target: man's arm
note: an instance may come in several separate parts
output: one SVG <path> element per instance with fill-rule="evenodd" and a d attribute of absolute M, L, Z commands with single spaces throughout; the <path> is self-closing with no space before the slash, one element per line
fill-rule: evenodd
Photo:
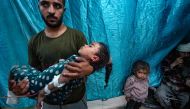
<path fill-rule="evenodd" d="M 170 68 L 173 69 L 174 67 L 183 63 L 183 61 L 182 57 L 180 57 L 176 58 L 176 60 L 172 63 L 170 64 Z"/>
<path fill-rule="evenodd" d="M 90 75 L 93 71 L 94 70 L 93 66 L 91 66 L 89 62 L 85 59 L 81 57 L 78 57 L 76 60 L 76 62 L 69 62 L 69 63 L 65 65 L 65 68 L 70 72 L 62 72 L 62 74 L 66 77 L 72 78 L 72 79 L 84 77 Z"/>
<path fill-rule="evenodd" d="M 29 88 L 29 82 L 28 80 L 24 80 L 20 81 L 17 85 L 16 83 L 17 82 L 13 80 L 9 80 L 9 89 L 13 91 L 14 94 L 19 95 L 26 95 Z M 39 69 L 39 62 L 36 55 L 35 50 L 35 45 L 33 44 L 34 38 L 34 37 L 32 38 L 31 39 L 28 45 L 28 55 L 29 59 L 27 60 L 29 60 L 29 64 L 35 68 L 37 68 L 39 71 L 38 67 Z"/>

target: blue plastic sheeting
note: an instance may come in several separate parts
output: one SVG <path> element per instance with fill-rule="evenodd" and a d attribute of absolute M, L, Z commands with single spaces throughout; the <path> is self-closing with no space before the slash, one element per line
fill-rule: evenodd
<path fill-rule="evenodd" d="M 68 0 L 66 4 L 66 10 L 64 20 L 65 24 L 82 31 L 85 35 L 89 43 L 95 41 L 105 42 L 109 47 L 113 64 L 113 68 L 109 83 L 107 88 L 104 88 L 104 78 L 105 70 L 103 69 L 89 76 L 87 82 L 87 96 L 88 100 L 105 99 L 121 95 L 126 78 L 130 73 L 131 65 L 135 60 L 140 59 L 145 60 L 150 63 L 151 68 L 150 79 L 150 85 L 153 86 L 159 85 L 161 78 L 161 76 L 159 64 L 164 57 L 182 40 L 190 29 L 190 0 Z M 35 34 L 44 28 L 44 24 L 38 9 L 38 0 L 1 0 L 0 9 L 1 10 L 0 17 L 0 65 L 0 97 L 6 96 L 8 88 L 7 81 L 10 67 L 15 64 L 27 64 L 27 44 L 29 39 Z M 34 101 L 26 98 L 22 98 L 18 105 L 14 105 L 14 107 L 25 107 L 34 105 Z M 5 105 L 6 98 L 0 98 L 0 107 L 13 106 L 13 105 Z"/>

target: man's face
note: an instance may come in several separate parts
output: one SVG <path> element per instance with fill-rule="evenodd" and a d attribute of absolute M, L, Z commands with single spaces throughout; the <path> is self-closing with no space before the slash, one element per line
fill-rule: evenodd
<path fill-rule="evenodd" d="M 62 0 L 40 0 L 39 2 L 39 6 L 41 13 L 43 19 L 47 26 L 52 27 L 59 27 L 62 23 L 62 19 L 64 10 L 64 6 L 62 2 Z"/>

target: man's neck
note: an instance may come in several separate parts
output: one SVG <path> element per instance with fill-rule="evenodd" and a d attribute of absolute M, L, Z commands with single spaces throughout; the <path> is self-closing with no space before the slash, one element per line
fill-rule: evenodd
<path fill-rule="evenodd" d="M 61 26 L 54 28 L 46 26 L 48 27 L 46 27 L 45 32 L 46 36 L 52 38 L 56 38 L 60 36 L 62 34 L 67 30 L 67 27 L 66 26 L 62 24 Z"/>

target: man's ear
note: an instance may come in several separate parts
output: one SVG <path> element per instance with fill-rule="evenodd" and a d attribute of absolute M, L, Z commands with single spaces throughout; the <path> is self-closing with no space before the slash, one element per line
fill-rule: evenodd
<path fill-rule="evenodd" d="M 99 61 L 99 57 L 95 55 L 94 56 L 93 55 L 91 59 L 94 63 L 95 62 Z"/>

